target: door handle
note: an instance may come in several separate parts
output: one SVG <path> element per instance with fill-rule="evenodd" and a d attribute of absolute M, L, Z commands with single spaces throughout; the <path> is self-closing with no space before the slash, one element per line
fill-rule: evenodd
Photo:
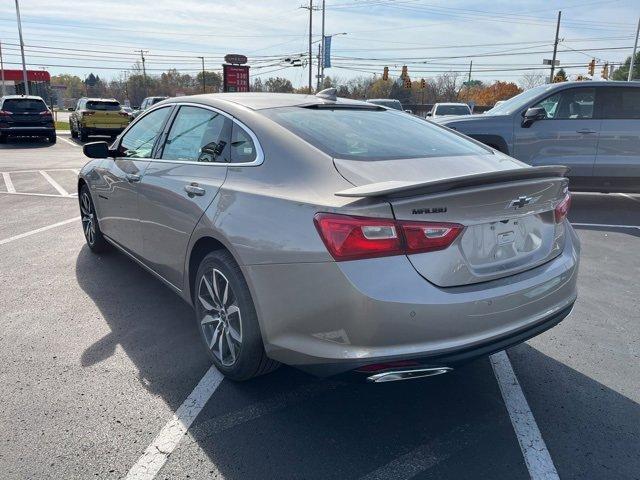
<path fill-rule="evenodd" d="M 196 183 L 190 183 L 192 184 L 185 185 L 184 189 L 189 195 L 193 195 L 202 196 L 206 193 L 205 189 L 201 187 Z"/>
<path fill-rule="evenodd" d="M 597 133 L 596 131 L 587 129 L 583 129 L 581 130 L 577 130 L 576 133 L 585 134 L 590 134 Z"/>
<path fill-rule="evenodd" d="M 138 182 L 141 180 L 141 176 L 136 174 L 126 174 L 126 178 L 129 183 L 133 183 Z"/>

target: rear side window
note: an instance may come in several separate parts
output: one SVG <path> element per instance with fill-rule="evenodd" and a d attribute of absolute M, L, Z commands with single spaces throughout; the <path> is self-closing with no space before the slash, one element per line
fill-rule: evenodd
<path fill-rule="evenodd" d="M 119 102 L 115 101 L 87 101 L 85 108 L 89 110 L 104 111 L 120 111 L 120 106 Z"/>
<path fill-rule="evenodd" d="M 229 139 L 231 132 L 231 120 L 216 111 L 190 106 L 182 106 L 179 111 L 170 129 L 162 154 L 162 159 L 177 161 L 186 161 L 210 163 L 215 162 L 229 162 Z"/>
<path fill-rule="evenodd" d="M 408 114 L 390 110 L 355 108 L 313 108 L 291 107 L 265 110 L 261 112 L 284 127 L 321 150 L 336 158 L 363 160 L 373 160 L 491 154 L 491 151 L 448 130 Z"/>
<path fill-rule="evenodd" d="M 602 118 L 607 119 L 640 119 L 640 88 L 604 88 L 599 97 L 599 102 L 602 112 Z"/>
<path fill-rule="evenodd" d="M 37 99 L 8 99 L 4 101 L 1 109 L 8 112 L 17 113 L 36 112 L 40 112 L 48 110 L 46 105 L 43 100 Z"/>
<path fill-rule="evenodd" d="M 231 163 L 249 163 L 255 161 L 257 157 L 256 147 L 249 133 L 237 124 L 234 123 L 233 126 L 231 144 Z"/>
<path fill-rule="evenodd" d="M 149 113 L 136 122 L 127 132 L 123 137 L 119 149 L 119 156 L 134 158 L 150 158 L 152 153 L 155 142 L 163 127 L 171 109 L 168 107 L 163 107 Z"/>

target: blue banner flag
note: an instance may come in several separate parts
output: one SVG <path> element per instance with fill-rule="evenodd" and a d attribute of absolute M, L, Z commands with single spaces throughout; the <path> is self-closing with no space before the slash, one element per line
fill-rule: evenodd
<path fill-rule="evenodd" d="M 331 41 L 332 37 L 330 36 L 325 36 L 324 39 L 324 68 L 330 68 L 331 66 Z"/>

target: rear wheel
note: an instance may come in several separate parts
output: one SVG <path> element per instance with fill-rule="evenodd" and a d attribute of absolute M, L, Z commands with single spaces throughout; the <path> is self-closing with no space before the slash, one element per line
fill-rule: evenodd
<path fill-rule="evenodd" d="M 70 129 L 71 137 L 73 138 L 77 138 L 78 136 L 78 135 L 77 131 L 73 128 L 73 124 L 70 125 Z"/>
<path fill-rule="evenodd" d="M 80 192 L 79 199 L 83 231 L 88 247 L 95 253 L 101 253 L 110 249 L 110 245 L 105 239 L 101 232 L 95 212 L 95 208 L 91 197 L 87 185 L 82 185 Z"/>
<path fill-rule="evenodd" d="M 226 377 L 238 381 L 243 381 L 275 370 L 280 364 L 268 358 L 265 352 L 254 305 L 248 287 L 239 267 L 227 250 L 217 250 L 206 256 L 200 264 L 194 286 L 194 302 L 198 327 L 201 337 L 214 364 Z"/>

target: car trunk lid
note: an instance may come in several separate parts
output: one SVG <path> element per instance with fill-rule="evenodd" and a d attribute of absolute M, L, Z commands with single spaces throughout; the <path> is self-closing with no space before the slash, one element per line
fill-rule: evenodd
<path fill-rule="evenodd" d="M 436 285 L 444 287 L 461 286 L 509 276 L 541 265 L 559 254 L 564 243 L 564 226 L 555 222 L 554 209 L 567 195 L 568 181 L 565 177 L 566 167 L 526 167 L 514 160 L 505 162 L 512 168 L 492 168 L 490 159 L 470 160 L 465 170 L 462 164 L 464 157 L 448 158 L 453 167 L 444 166 L 433 173 L 427 169 L 433 159 L 422 159 L 422 168 L 418 168 L 416 159 L 408 160 L 411 165 L 394 168 L 386 160 L 380 169 L 381 174 L 375 175 L 375 162 L 365 162 L 365 169 L 359 169 L 352 162 L 335 160 L 336 168 L 357 187 L 336 193 L 340 196 L 359 197 L 385 197 L 391 205 L 396 219 L 424 222 L 451 223 L 463 225 L 464 229 L 447 249 L 408 255 L 409 260 L 422 276 Z"/>

